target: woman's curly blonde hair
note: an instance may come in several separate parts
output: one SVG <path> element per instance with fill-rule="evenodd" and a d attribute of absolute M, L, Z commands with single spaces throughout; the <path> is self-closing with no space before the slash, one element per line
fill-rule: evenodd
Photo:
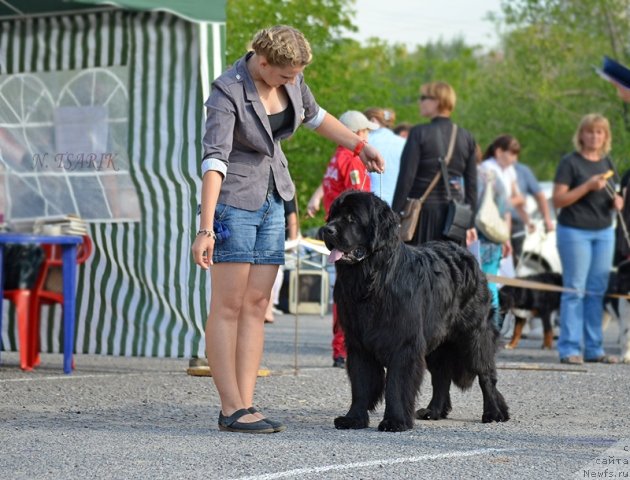
<path fill-rule="evenodd" d="M 308 65 L 312 59 L 312 54 L 309 42 L 300 31 L 292 27 L 284 25 L 278 25 L 270 28 L 263 29 L 256 33 L 252 41 L 251 47 L 257 55 L 264 56 L 271 65 L 282 67 L 290 66 L 293 67 L 302 67 Z"/>

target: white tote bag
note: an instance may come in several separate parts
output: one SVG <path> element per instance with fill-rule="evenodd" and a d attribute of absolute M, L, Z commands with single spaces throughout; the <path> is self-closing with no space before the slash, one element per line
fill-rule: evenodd
<path fill-rule="evenodd" d="M 475 227 L 489 240 L 494 243 L 503 244 L 509 239 L 510 234 L 507 222 L 502 217 L 494 200 L 494 185 L 495 177 L 493 172 L 488 172 L 486 182 L 485 189 L 481 204 L 475 218 Z"/>

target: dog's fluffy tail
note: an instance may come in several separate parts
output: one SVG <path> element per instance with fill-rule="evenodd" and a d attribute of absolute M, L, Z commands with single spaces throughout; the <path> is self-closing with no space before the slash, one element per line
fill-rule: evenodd
<path fill-rule="evenodd" d="M 487 318 L 487 322 L 489 323 L 494 333 L 494 341 L 496 344 L 500 335 L 500 331 L 498 327 L 495 322 L 495 316 L 498 315 L 498 309 L 493 305 L 492 305 L 489 310 Z"/>

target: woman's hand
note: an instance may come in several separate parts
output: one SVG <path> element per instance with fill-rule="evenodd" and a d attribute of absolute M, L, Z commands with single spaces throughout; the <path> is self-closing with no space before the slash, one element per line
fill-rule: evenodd
<path fill-rule="evenodd" d="M 511 240 L 507 240 L 502 246 L 502 258 L 506 258 L 507 257 L 513 253 L 513 248 L 510 241 Z"/>
<path fill-rule="evenodd" d="M 307 215 L 312 218 L 313 218 L 320 208 L 321 202 L 324 195 L 323 184 L 320 184 L 311 197 L 307 205 Z"/>
<path fill-rule="evenodd" d="M 307 215 L 312 218 L 313 218 L 320 208 L 321 202 L 319 198 L 311 197 L 307 205 Z"/>
<path fill-rule="evenodd" d="M 604 176 L 603 174 L 599 174 L 592 176 L 587 182 L 590 191 L 597 191 L 603 189 L 606 185 L 608 181 Z"/>
<path fill-rule="evenodd" d="M 369 172 L 374 172 L 383 173 L 385 170 L 385 162 L 384 160 L 376 148 L 368 144 L 366 144 L 359 154 L 360 158 L 365 165 Z"/>
<path fill-rule="evenodd" d="M 547 233 L 551 232 L 555 230 L 555 227 L 553 221 L 550 219 L 545 219 L 545 230 Z"/>
<path fill-rule="evenodd" d="M 209 266 L 213 265 L 212 258 L 215 242 L 215 237 L 201 233 L 196 236 L 191 248 L 193 256 L 194 262 L 204 270 L 208 270 Z"/>
<path fill-rule="evenodd" d="M 613 208 L 618 211 L 620 211 L 623 209 L 624 203 L 623 198 L 619 195 L 615 195 L 614 199 L 613 200 Z"/>
<path fill-rule="evenodd" d="M 469 229 L 466 232 L 466 245 L 469 246 L 473 243 L 478 240 L 478 235 L 476 230 L 474 227 Z"/>

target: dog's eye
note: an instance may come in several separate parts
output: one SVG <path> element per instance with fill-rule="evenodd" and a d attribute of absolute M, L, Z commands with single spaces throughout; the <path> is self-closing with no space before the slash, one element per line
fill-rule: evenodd
<path fill-rule="evenodd" d="M 355 223 L 355 220 L 353 216 L 348 215 L 346 218 L 347 222 L 350 223 Z"/>

